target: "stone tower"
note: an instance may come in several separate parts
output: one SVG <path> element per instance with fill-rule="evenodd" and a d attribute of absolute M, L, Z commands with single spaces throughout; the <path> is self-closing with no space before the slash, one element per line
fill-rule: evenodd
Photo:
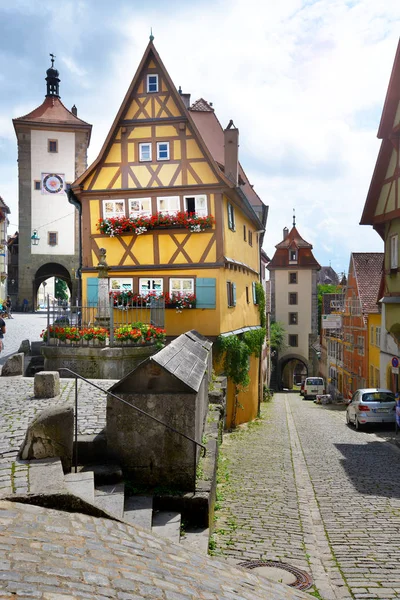
<path fill-rule="evenodd" d="M 312 251 L 312 245 L 301 237 L 294 223 L 290 233 L 287 227 L 283 231 L 283 239 L 276 247 L 276 252 L 267 267 L 270 271 L 271 289 L 271 317 L 273 321 L 281 322 L 285 330 L 285 348 L 280 350 L 275 362 L 278 388 L 282 385 L 291 389 L 295 374 L 304 375 L 315 375 L 317 369 L 315 351 L 312 345 L 318 338 L 317 275 L 320 266 L 314 257 Z"/>
<path fill-rule="evenodd" d="M 53 276 L 64 280 L 70 289 L 72 301 L 76 299 L 77 291 L 76 272 L 79 266 L 79 223 L 77 211 L 68 201 L 66 193 L 66 186 L 82 174 L 87 166 L 87 149 L 89 145 L 92 126 L 77 117 L 77 110 L 74 105 L 70 111 L 61 102 L 59 92 L 59 73 L 54 67 L 54 58 L 52 54 L 51 66 L 46 73 L 46 96 L 44 102 L 37 108 L 25 116 L 13 119 L 18 145 L 19 209 L 19 242 L 18 277 L 11 291 L 14 306 L 21 306 L 24 299 L 29 300 L 29 307 L 34 310 L 36 306 L 37 291 L 41 283 Z"/>

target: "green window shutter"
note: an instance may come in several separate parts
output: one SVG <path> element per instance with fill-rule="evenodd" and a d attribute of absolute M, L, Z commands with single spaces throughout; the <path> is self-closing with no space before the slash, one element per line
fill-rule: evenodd
<path fill-rule="evenodd" d="M 97 306 L 98 302 L 98 278 L 96 277 L 91 277 L 86 279 L 87 285 L 87 306 Z"/>
<path fill-rule="evenodd" d="M 196 308 L 216 309 L 216 278 L 196 278 Z"/>
<path fill-rule="evenodd" d="M 233 306 L 236 306 L 236 284 L 234 283 L 232 283 L 232 292 Z"/>
<path fill-rule="evenodd" d="M 252 287 L 253 303 L 256 304 L 257 304 L 256 289 L 256 282 L 252 282 Z"/>

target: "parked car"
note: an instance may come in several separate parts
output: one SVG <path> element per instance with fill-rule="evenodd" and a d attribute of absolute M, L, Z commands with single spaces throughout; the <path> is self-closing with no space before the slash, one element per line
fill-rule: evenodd
<path fill-rule="evenodd" d="M 346 411 L 346 420 L 347 424 L 353 423 L 357 430 L 366 425 L 373 423 L 395 423 L 395 411 L 396 405 L 394 393 L 388 389 L 376 388 L 368 388 L 366 389 L 359 389 L 354 393 L 351 401 L 348 405 Z"/>
<path fill-rule="evenodd" d="M 326 393 L 324 379 L 321 377 L 308 377 L 305 379 L 303 395 L 305 399 L 315 399 L 317 395 L 322 395 Z"/>

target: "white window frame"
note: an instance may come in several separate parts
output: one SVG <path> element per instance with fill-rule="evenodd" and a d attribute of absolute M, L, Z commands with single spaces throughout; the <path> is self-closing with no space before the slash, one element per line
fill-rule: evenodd
<path fill-rule="evenodd" d="M 180 197 L 178 196 L 167 196 L 165 197 L 158 197 L 157 200 L 157 211 L 160 213 L 167 215 L 174 215 L 178 212 L 180 211 Z M 162 209 L 160 206 L 161 201 L 165 202 L 166 201 L 168 205 L 168 209 Z M 171 208 L 171 207 L 174 203 L 176 207 Z"/>
<path fill-rule="evenodd" d="M 398 234 L 395 234 L 390 237 L 390 268 L 393 269 L 397 269 L 398 267 Z"/>
<path fill-rule="evenodd" d="M 119 199 L 115 200 L 111 200 L 109 199 L 107 200 L 103 200 L 103 218 L 106 219 L 112 218 L 114 217 L 125 216 L 126 214 L 125 204 L 125 200 Z M 109 204 L 113 205 L 113 210 L 107 212 L 106 205 Z M 116 205 L 122 205 L 123 209 L 123 211 L 116 210 Z"/>
<path fill-rule="evenodd" d="M 57 246 L 58 244 L 58 232 L 52 231 L 48 231 L 48 245 L 52 247 Z M 50 243 L 50 240 L 51 236 L 55 236 L 55 243 Z"/>
<path fill-rule="evenodd" d="M 296 249 L 289 249 L 289 264 L 296 264 L 298 261 L 298 250 Z M 294 253 L 294 257 L 292 257 L 292 253 Z"/>
<path fill-rule="evenodd" d="M 357 336 L 357 347 L 358 355 L 360 356 L 364 356 L 365 353 L 364 338 L 363 336 Z"/>
<path fill-rule="evenodd" d="M 175 293 L 188 294 L 193 294 L 195 293 L 195 289 L 194 278 L 170 278 L 169 283 L 169 293 L 171 294 Z M 191 286 L 189 291 L 189 289 L 184 289 L 184 282 L 190 282 Z M 173 282 L 180 282 L 179 289 L 173 289 Z"/>
<path fill-rule="evenodd" d="M 151 197 L 147 197 L 145 198 L 130 198 L 128 202 L 129 217 L 134 218 L 145 216 L 152 216 L 151 203 Z M 138 202 L 140 207 L 138 210 L 132 208 L 132 204 Z M 149 209 L 143 208 L 143 203 L 148 201 L 149 205 Z"/>
<path fill-rule="evenodd" d="M 157 142 L 157 160 L 160 161 L 170 160 L 170 145 L 168 141 L 164 141 L 166 142 Z M 165 145 L 167 150 L 167 156 L 165 157 L 161 157 L 160 154 L 161 152 L 160 147 L 161 145 Z"/>
<path fill-rule="evenodd" d="M 142 162 L 148 162 L 152 160 L 152 146 L 151 142 L 142 142 L 144 143 L 139 143 L 139 161 Z M 144 150 L 145 146 L 149 148 L 149 157 L 144 157 Z"/>
<path fill-rule="evenodd" d="M 159 90 L 159 79 L 158 74 L 155 73 L 151 74 L 151 73 L 147 75 L 147 93 L 157 93 Z M 155 85 L 156 89 L 150 89 L 150 88 L 154 83 L 150 83 L 150 79 L 155 77 Z"/>
<path fill-rule="evenodd" d="M 375 337 L 376 342 L 375 342 L 378 347 L 380 348 L 381 344 L 381 327 L 376 326 Z"/>
<path fill-rule="evenodd" d="M 236 231 L 236 227 L 235 216 L 234 206 L 230 203 L 228 202 L 227 206 L 228 220 L 228 228 L 232 231 Z"/>
<path fill-rule="evenodd" d="M 133 291 L 133 279 L 131 278 L 109 278 L 109 290 L 114 292 L 123 291 Z"/>
<path fill-rule="evenodd" d="M 372 324 L 370 327 L 370 341 L 371 345 L 375 345 L 374 338 L 374 327 Z"/>
<path fill-rule="evenodd" d="M 148 278 L 144 277 L 139 279 L 139 293 L 142 297 L 142 295 L 146 295 L 153 292 L 158 296 L 163 293 L 163 278 Z M 143 285 L 145 283 L 150 283 L 150 288 L 148 285 L 146 292 Z"/>
<path fill-rule="evenodd" d="M 189 212 L 188 209 L 187 203 L 188 199 L 192 199 L 193 197 L 195 204 L 195 212 L 197 216 L 202 216 L 200 217 L 207 216 L 208 214 L 208 200 L 207 195 L 203 194 L 199 194 L 201 195 L 188 195 L 184 196 L 184 208 L 185 212 Z M 203 207 L 199 207 L 198 204 L 202 200 L 206 201 L 205 202 L 205 206 Z"/>

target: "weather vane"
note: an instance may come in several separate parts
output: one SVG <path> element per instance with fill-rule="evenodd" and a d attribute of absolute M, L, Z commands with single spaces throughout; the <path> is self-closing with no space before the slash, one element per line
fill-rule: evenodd
<path fill-rule="evenodd" d="M 52 68 L 54 65 L 54 61 L 56 57 L 54 54 L 50 53 L 51 58 Z"/>
<path fill-rule="evenodd" d="M 149 37 L 149 38 L 151 42 L 155 39 L 154 38 L 152 31 L 152 26 L 151 29 L 151 33 Z"/>
<path fill-rule="evenodd" d="M 293 208 L 293 226 L 294 228 L 296 224 L 295 221 L 295 208 Z"/>

